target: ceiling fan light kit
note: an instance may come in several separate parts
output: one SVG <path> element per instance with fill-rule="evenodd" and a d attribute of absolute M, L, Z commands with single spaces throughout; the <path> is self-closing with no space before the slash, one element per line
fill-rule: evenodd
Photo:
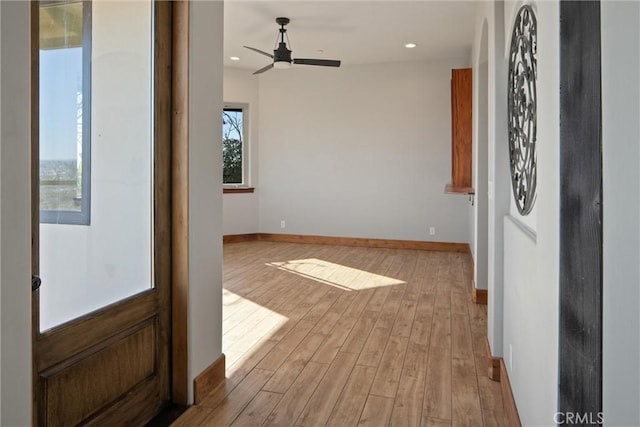
<path fill-rule="evenodd" d="M 292 64 L 290 62 L 284 61 L 277 61 L 273 64 L 275 69 L 287 69 L 291 68 Z"/>
<path fill-rule="evenodd" d="M 276 23 L 280 26 L 277 47 L 274 51 L 273 55 L 258 49 L 244 45 L 245 48 L 269 57 L 273 59 L 274 62 L 254 72 L 253 74 L 260 74 L 273 68 L 280 69 L 284 69 L 291 68 L 292 64 L 332 67 L 340 67 L 342 61 L 338 60 L 314 59 L 309 59 L 291 58 L 292 51 L 287 46 L 285 40 L 286 33 L 287 31 L 285 27 L 290 21 L 290 19 L 285 17 L 276 17 Z"/>

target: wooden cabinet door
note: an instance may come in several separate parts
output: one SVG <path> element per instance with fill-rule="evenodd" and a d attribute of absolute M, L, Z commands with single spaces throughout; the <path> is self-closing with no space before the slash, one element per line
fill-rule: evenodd
<path fill-rule="evenodd" d="M 33 340 L 34 424 L 39 426 L 102 425 L 141 425 L 153 417 L 171 400 L 169 375 L 171 246 L 170 185 L 171 2 L 157 1 L 114 2 L 100 0 L 33 2 L 32 13 L 32 270 L 41 280 L 41 287 L 34 279 L 32 296 Z"/>

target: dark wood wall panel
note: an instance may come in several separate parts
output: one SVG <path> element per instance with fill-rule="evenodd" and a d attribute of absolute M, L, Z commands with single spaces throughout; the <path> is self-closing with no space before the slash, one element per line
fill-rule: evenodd
<path fill-rule="evenodd" d="M 589 413 L 594 420 L 602 409 L 602 173 L 601 147 L 602 143 L 600 19 L 600 3 L 593 1 L 562 1 L 560 7 L 560 194 L 560 305 L 559 346 L 559 412 Z"/>

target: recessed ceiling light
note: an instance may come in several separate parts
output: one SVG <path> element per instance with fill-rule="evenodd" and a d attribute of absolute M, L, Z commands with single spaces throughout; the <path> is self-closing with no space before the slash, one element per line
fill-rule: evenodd
<path fill-rule="evenodd" d="M 410 48 L 408 49 L 415 48 L 417 45 L 415 43 L 408 43 L 404 45 L 405 47 L 406 48 Z"/>
<path fill-rule="evenodd" d="M 230 60 L 235 61 L 239 61 L 240 59 L 240 58 L 236 56 L 232 56 L 231 55 Z"/>

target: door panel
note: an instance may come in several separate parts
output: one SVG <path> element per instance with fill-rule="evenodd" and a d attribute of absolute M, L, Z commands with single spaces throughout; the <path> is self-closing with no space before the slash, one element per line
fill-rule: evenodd
<path fill-rule="evenodd" d="M 39 353 L 36 362 L 36 367 L 39 372 L 64 361 L 72 354 L 80 353 L 94 346 L 96 342 L 100 342 L 108 339 L 119 331 L 128 330 L 144 320 L 151 318 L 156 314 L 158 307 L 157 296 L 155 292 L 150 291 L 143 294 L 94 312 L 68 323 L 63 326 L 39 335 L 38 342 L 38 349 Z"/>
<path fill-rule="evenodd" d="M 42 286 L 33 292 L 34 424 L 45 426 L 87 424 L 104 425 L 141 424 L 153 417 L 169 400 L 169 376 L 171 245 L 170 186 L 171 2 L 113 2 L 101 0 L 92 2 L 54 2 L 33 3 L 32 18 L 32 125 L 32 156 L 33 274 L 42 276 Z M 48 23 L 69 22 L 75 33 L 68 37 L 69 45 L 78 45 L 78 10 L 83 11 L 83 47 L 86 43 L 87 27 L 113 32 L 114 36 L 106 39 L 91 38 L 92 54 L 90 62 L 91 96 L 78 92 L 75 135 L 77 144 L 69 147 L 77 156 L 60 164 L 39 143 L 40 138 L 51 138 L 42 127 L 51 125 L 41 115 L 41 102 L 56 102 L 57 96 L 40 96 L 42 47 L 39 35 L 42 5 L 59 9 L 48 9 Z M 119 25 L 134 24 L 133 6 L 150 9 L 147 59 L 130 50 L 132 44 L 120 39 Z M 51 307 L 82 305 L 82 309 L 42 322 L 40 315 L 43 301 Z M 49 173 L 42 175 L 40 155 L 50 155 Z M 87 160 L 84 135 L 90 135 L 92 159 Z M 138 120 L 146 97 L 148 117 Z M 74 222 L 78 212 L 88 213 L 80 222 Z M 67 242 L 74 239 L 82 244 L 72 249 Z M 56 175 L 50 171 L 59 166 L 66 172 Z M 44 84 L 46 90 L 64 87 Z M 48 207 L 40 209 L 39 204 L 44 200 Z M 84 179 L 90 169 L 91 181 Z M 71 280 L 77 283 L 65 289 Z M 153 77 L 143 80 L 146 72 Z M 145 62 L 152 65 L 145 72 Z M 87 88 L 85 81 L 77 87 Z M 55 268 L 64 273 L 56 276 Z M 58 34 L 49 27 L 49 34 Z"/>
<path fill-rule="evenodd" d="M 155 344 L 156 322 L 152 320 L 142 325 L 137 325 L 132 332 L 127 331 L 124 337 L 118 336 L 103 342 L 100 349 L 92 348 L 89 355 L 81 354 L 77 356 L 78 362 L 72 360 L 42 373 L 46 401 L 48 425 L 75 425 L 86 419 L 105 406 L 111 403 L 152 375 L 155 369 Z M 131 354 L 138 355 L 135 359 L 122 364 Z"/>

